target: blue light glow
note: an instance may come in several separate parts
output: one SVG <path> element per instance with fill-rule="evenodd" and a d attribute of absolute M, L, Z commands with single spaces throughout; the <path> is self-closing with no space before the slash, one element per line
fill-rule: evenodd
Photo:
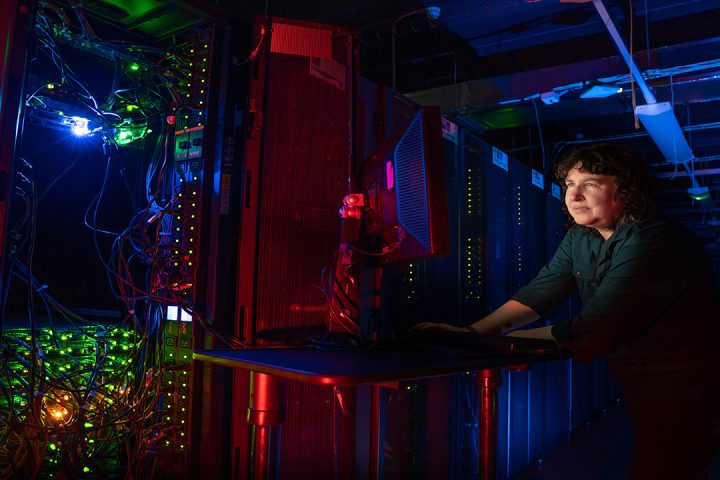
<path fill-rule="evenodd" d="M 71 127 L 71 131 L 73 135 L 78 136 L 87 136 L 91 134 L 88 124 L 89 124 L 89 120 L 85 118 L 76 116 L 71 116 L 73 117 L 69 117 Z"/>

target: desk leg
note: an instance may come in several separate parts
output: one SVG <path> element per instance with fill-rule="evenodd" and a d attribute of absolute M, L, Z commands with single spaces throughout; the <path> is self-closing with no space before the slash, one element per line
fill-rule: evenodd
<path fill-rule="evenodd" d="M 374 384 L 371 388 L 371 409 L 370 413 L 371 417 L 370 422 L 370 441 L 369 464 L 370 480 L 375 480 L 379 478 L 379 468 L 380 454 L 379 447 L 380 443 L 379 434 L 380 412 L 380 385 Z"/>
<path fill-rule="evenodd" d="M 250 472 L 249 478 L 253 480 L 267 480 L 277 477 L 276 461 L 277 457 L 277 427 L 283 420 L 280 383 L 278 379 L 270 375 L 251 371 L 250 382 L 250 400 L 248 410 L 248 422 L 251 426 Z"/>
<path fill-rule="evenodd" d="M 497 417 L 497 391 L 501 383 L 500 369 L 489 369 L 478 372 L 477 377 L 477 382 L 479 406 L 479 429 L 478 433 L 479 473 L 479 480 L 496 480 L 496 466 L 498 422 Z"/>

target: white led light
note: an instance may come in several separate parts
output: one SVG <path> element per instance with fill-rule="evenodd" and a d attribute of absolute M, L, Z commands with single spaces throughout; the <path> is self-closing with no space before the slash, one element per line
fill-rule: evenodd
<path fill-rule="evenodd" d="M 177 306 L 168 306 L 167 309 L 167 314 L 166 319 L 168 320 L 172 320 L 177 321 L 178 319 L 178 311 L 179 307 Z"/>
<path fill-rule="evenodd" d="M 71 116 L 70 118 L 71 132 L 76 136 L 86 136 L 90 134 L 90 131 L 88 126 L 89 120 L 85 118 L 76 116 Z"/>

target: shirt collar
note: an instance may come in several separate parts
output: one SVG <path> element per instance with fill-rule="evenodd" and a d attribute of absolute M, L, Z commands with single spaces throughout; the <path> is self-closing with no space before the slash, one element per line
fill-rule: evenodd
<path fill-rule="evenodd" d="M 608 242 L 617 242 L 626 239 L 632 232 L 636 226 L 636 221 L 630 221 L 617 226 L 613 234 L 609 239 Z"/>

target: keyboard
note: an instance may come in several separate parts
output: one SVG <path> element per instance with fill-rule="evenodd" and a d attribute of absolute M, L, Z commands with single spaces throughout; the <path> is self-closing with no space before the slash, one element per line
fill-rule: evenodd
<path fill-rule="evenodd" d="M 559 348 L 553 340 L 536 339 L 495 335 L 478 334 L 469 332 L 454 332 L 420 331 L 409 330 L 402 340 L 410 344 L 432 347 L 452 347 L 501 353 L 517 353 L 530 352 L 537 353 L 545 351 L 557 351 Z"/>

